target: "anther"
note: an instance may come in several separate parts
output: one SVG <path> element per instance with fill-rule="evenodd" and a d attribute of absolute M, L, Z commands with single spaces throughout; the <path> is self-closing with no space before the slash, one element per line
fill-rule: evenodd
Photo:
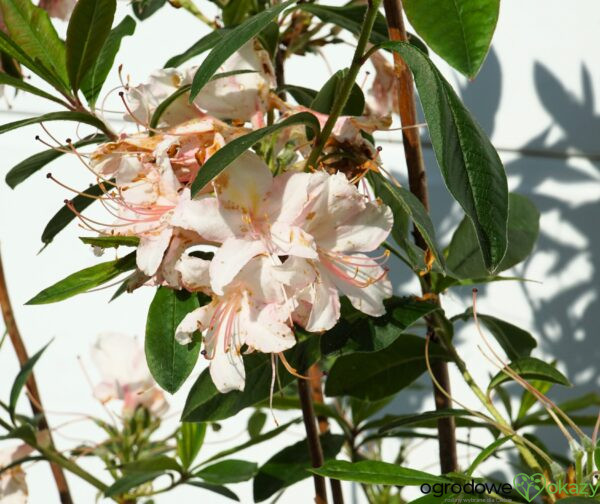
<path fill-rule="evenodd" d="M 46 176 L 47 179 L 51 179 L 52 178 L 52 174 L 51 173 L 47 173 Z"/>

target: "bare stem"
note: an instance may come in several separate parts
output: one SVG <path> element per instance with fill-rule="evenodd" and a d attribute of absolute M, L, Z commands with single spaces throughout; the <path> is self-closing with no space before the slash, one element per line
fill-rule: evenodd
<path fill-rule="evenodd" d="M 0 254 L 0 303 L 5 326 L 21 367 L 25 365 L 29 359 L 25 346 L 19 331 L 9 297 L 1 256 Z M 33 414 L 39 417 L 38 426 L 39 430 L 47 432 L 50 447 L 54 450 L 54 446 L 48 423 L 43 410 L 40 396 L 35 377 L 32 371 L 26 383 L 27 389 L 31 397 L 29 401 Z M 50 466 L 53 474 L 62 504 L 73 504 L 73 502 L 63 470 L 58 464 L 51 462 Z"/>
<path fill-rule="evenodd" d="M 419 133 L 419 129 L 414 127 L 417 123 L 417 118 L 412 74 L 400 55 L 394 53 L 395 72 L 398 85 L 398 92 L 399 114 L 401 119 L 404 150 L 408 171 L 409 186 L 410 190 L 421 202 L 427 211 L 429 209 L 429 199 L 426 172 L 422 152 Z M 439 438 L 439 453 L 442 474 L 458 470 L 456 444 L 455 421 L 454 416 L 438 419 L 437 423 Z M 391 40 L 404 41 L 408 40 L 403 18 L 401 0 L 383 0 L 388 27 L 389 36 Z M 447 362 L 437 361 L 431 366 L 435 378 L 447 392 L 451 391 Z M 451 401 L 434 386 L 434 397 L 437 410 L 447 409 L 451 407 Z M 418 230 L 414 227 L 413 234 L 415 242 L 422 250 L 427 250 L 427 245 Z M 421 281 L 423 294 L 430 292 L 430 279 L 426 276 Z M 438 340 L 433 325 L 429 324 L 429 332 L 434 342 Z"/>
<path fill-rule="evenodd" d="M 299 397 L 301 405 L 311 460 L 312 467 L 317 468 L 323 465 L 324 459 L 321 445 L 311 396 L 310 385 L 307 380 L 300 378 L 297 380 L 298 384 Z M 315 502 L 318 504 L 327 504 L 327 497 L 325 480 L 322 476 L 314 474 L 313 477 L 315 489 Z"/>

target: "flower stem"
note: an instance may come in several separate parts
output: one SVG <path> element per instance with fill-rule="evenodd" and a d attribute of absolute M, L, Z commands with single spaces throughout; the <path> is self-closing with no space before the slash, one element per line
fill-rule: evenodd
<path fill-rule="evenodd" d="M 394 53 L 395 72 L 398 85 L 398 91 L 399 114 L 401 119 L 404 150 L 408 171 L 409 186 L 410 190 L 421 202 L 427 211 L 429 209 L 429 199 L 426 172 L 422 152 L 418 128 L 409 127 L 417 124 L 417 118 L 412 74 L 407 66 L 398 54 Z M 456 444 L 455 421 L 454 416 L 438 419 L 437 423 L 439 438 L 439 455 L 442 474 L 458 470 Z M 383 0 L 390 40 L 403 41 L 408 40 L 403 18 L 402 0 Z M 432 362 L 432 370 L 435 378 L 449 394 L 451 389 L 447 363 L 442 361 Z M 434 398 L 437 411 L 451 408 L 451 401 L 434 386 Z M 419 231 L 414 227 L 413 234 L 415 243 L 424 250 L 428 249 L 426 243 Z M 430 292 L 430 282 L 428 276 L 424 276 L 421 281 L 423 294 Z M 431 324 L 429 328 L 433 341 L 439 340 Z"/>
<path fill-rule="evenodd" d="M 312 467 L 317 468 L 323 465 L 324 459 L 319 437 L 315 415 L 311 395 L 310 384 L 306 379 L 298 378 L 298 387 L 299 397 L 301 405 L 311 460 Z M 327 497 L 325 480 L 322 476 L 314 474 L 313 477 L 315 489 L 315 502 L 318 504 L 327 504 Z"/>
<path fill-rule="evenodd" d="M 336 122 L 342 113 L 347 102 L 361 67 L 364 62 L 363 56 L 369 40 L 378 12 L 382 0 L 372 0 L 368 2 L 368 7 L 359 37 L 352 62 L 347 74 L 341 85 L 336 99 L 333 104 L 330 114 L 322 130 L 318 136 L 306 164 L 307 167 L 315 167 L 319 157 L 328 139 L 332 132 Z"/>
<path fill-rule="evenodd" d="M 28 363 L 29 357 L 18 328 L 10 300 L 3 267 L 1 255 L 0 256 L 0 304 L 4 321 L 9 338 L 14 348 L 21 367 Z M 41 432 L 46 431 L 50 445 L 53 449 L 53 443 L 47 420 L 44 413 L 40 396 L 35 377 L 32 371 L 26 383 L 27 390 L 30 396 L 29 400 L 32 411 L 39 418 L 38 423 L 38 428 Z M 60 466 L 55 463 L 51 463 L 50 466 L 59 494 L 61 504 L 73 504 L 73 502 L 64 473 Z"/>

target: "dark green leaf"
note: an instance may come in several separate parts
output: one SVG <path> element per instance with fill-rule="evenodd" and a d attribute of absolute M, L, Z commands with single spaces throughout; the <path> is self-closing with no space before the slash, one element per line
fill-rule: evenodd
<path fill-rule="evenodd" d="M 437 246 L 435 236 L 435 229 L 427 212 L 418 198 L 405 188 L 393 185 L 381 175 L 376 173 L 369 173 L 369 180 L 373 186 L 375 192 L 393 210 L 395 221 L 397 216 L 400 221 L 403 219 L 403 215 L 408 215 L 412 220 L 427 244 L 429 249 L 437 261 L 439 266 L 443 269 L 445 268 L 445 263 L 443 255 Z M 406 250 L 405 242 L 409 240 L 405 240 L 398 244 Z"/>
<path fill-rule="evenodd" d="M 13 418 L 18 398 L 21 392 L 33 370 L 34 367 L 37 362 L 50 343 L 50 342 L 37 352 L 22 366 L 13 383 L 10 394 L 9 405 L 9 412 Z"/>
<path fill-rule="evenodd" d="M 321 89 L 310 104 L 311 109 L 324 114 L 329 114 L 334 102 L 338 95 L 341 86 L 348 73 L 348 69 L 342 69 L 333 74 Z M 359 86 L 355 83 L 344 109 L 341 115 L 358 116 L 364 114 L 365 99 L 362 91 Z"/>
<path fill-rule="evenodd" d="M 251 439 L 253 439 L 259 436 L 265 424 L 267 419 L 267 415 L 263 411 L 256 409 L 250 417 L 248 421 L 247 428 L 248 433 Z"/>
<path fill-rule="evenodd" d="M 219 42 L 217 46 L 213 48 L 197 70 L 194 76 L 190 96 L 190 102 L 194 99 L 201 90 L 209 81 L 212 76 L 224 62 L 247 42 L 257 35 L 284 10 L 293 4 L 295 0 L 288 0 L 267 9 L 251 17 L 225 34 Z"/>
<path fill-rule="evenodd" d="M 100 236 L 96 237 L 78 237 L 83 243 L 104 249 L 105 248 L 118 248 L 119 246 L 136 247 L 139 243 L 139 238 L 134 236 Z"/>
<path fill-rule="evenodd" d="M 474 78 L 478 72 L 489 50 L 494 31 L 498 20 L 500 0 L 404 0 L 403 5 L 407 16 L 412 26 L 431 48 L 451 65 L 468 77 Z"/>
<path fill-rule="evenodd" d="M 208 183 L 226 168 L 230 164 L 247 150 L 265 137 L 287 127 L 299 124 L 304 124 L 312 129 L 315 134 L 319 134 L 320 128 L 318 120 L 314 115 L 307 112 L 302 112 L 291 116 L 281 122 L 256 130 L 251 133 L 236 138 L 221 148 L 207 160 L 192 184 L 191 192 L 193 197 Z"/>
<path fill-rule="evenodd" d="M 210 491 L 231 499 L 239 502 L 239 499 L 237 495 L 226 487 L 217 485 L 209 484 L 199 481 L 189 480 L 185 482 L 187 484 Z"/>
<path fill-rule="evenodd" d="M 111 30 L 97 58 L 90 69 L 85 75 L 81 83 L 81 90 L 89 104 L 94 105 L 105 81 L 114 63 L 115 58 L 120 48 L 121 42 L 124 37 L 133 35 L 136 25 L 135 21 L 131 16 L 126 16 L 116 27 Z"/>
<path fill-rule="evenodd" d="M 538 402 L 537 398 L 531 392 L 527 390 L 523 390 L 520 406 L 517 415 L 517 420 L 524 418 L 529 410 Z M 535 389 L 539 391 L 543 394 L 545 394 L 552 388 L 553 384 L 548 382 L 534 380 L 529 382 Z"/>
<path fill-rule="evenodd" d="M 36 87 L 29 84 L 22 79 L 14 77 L 6 73 L 0 72 L 0 85 L 7 85 L 31 94 L 36 95 L 63 105 L 65 104 L 61 99 L 50 94 Z"/>
<path fill-rule="evenodd" d="M 388 42 L 380 46 L 398 52 L 410 68 L 414 76 L 435 154 L 447 187 L 473 223 L 486 268 L 491 274 L 497 270 L 505 254 L 507 246 L 508 194 L 506 175 L 498 154 L 481 128 L 467 110 L 451 87 L 427 56 L 406 42 Z"/>
<path fill-rule="evenodd" d="M 161 8 L 165 4 L 167 0 L 133 0 L 132 4 L 132 8 L 135 16 L 140 20 L 145 20 L 151 16 Z"/>
<path fill-rule="evenodd" d="M 251 479 L 256 473 L 258 469 L 258 465 L 253 462 L 249 462 L 242 460 L 230 459 L 210 465 L 195 473 L 194 476 L 200 478 L 208 483 L 217 485 L 238 483 Z"/>
<path fill-rule="evenodd" d="M 308 471 L 311 467 L 311 460 L 307 440 L 303 440 L 284 449 L 269 459 L 260 469 L 254 480 L 254 502 L 264 501 L 282 489 L 311 476 Z M 327 433 L 320 436 L 321 444 L 325 460 L 334 458 L 340 450 L 344 442 L 344 436 Z"/>
<path fill-rule="evenodd" d="M 506 253 L 497 270 L 499 272 L 508 269 L 524 260 L 530 255 L 537 240 L 539 232 L 539 212 L 533 203 L 528 198 L 514 193 L 509 193 L 508 239 L 508 244 Z M 473 226 L 469 219 L 465 218 L 460 223 L 453 236 L 448 251 L 447 262 L 450 272 L 459 278 L 479 278 L 487 276 L 486 270 Z"/>
<path fill-rule="evenodd" d="M 475 459 L 471 464 L 468 469 L 466 473 L 467 476 L 471 476 L 480 464 L 484 462 L 488 458 L 492 455 L 506 442 L 511 439 L 508 437 L 504 437 L 495 441 L 479 453 Z"/>
<path fill-rule="evenodd" d="M 388 347 L 378 352 L 358 352 L 340 357 L 336 360 L 328 374 L 325 390 L 326 395 L 331 396 L 347 395 L 361 399 L 372 401 L 378 400 L 393 394 L 413 383 L 426 369 L 425 356 L 425 339 L 414 335 L 404 334 Z M 438 344 L 430 343 L 429 348 L 429 356 L 431 360 L 447 360 L 447 356 Z"/>
<path fill-rule="evenodd" d="M 49 18 L 48 14 L 44 9 L 34 6 L 30 0 L 1 0 L 0 4 L 4 23 L 11 38 L 32 61 L 38 61 L 43 67 L 51 72 L 61 82 L 65 85 L 68 83 L 65 60 L 65 48 Z"/>
<path fill-rule="evenodd" d="M 194 461 L 199 453 L 205 438 L 207 423 L 195 423 L 181 422 L 177 437 L 177 454 L 185 470 L 187 470 Z"/>
<path fill-rule="evenodd" d="M 368 460 L 351 463 L 346 461 L 338 460 L 331 460 L 326 462 L 322 467 L 308 469 L 313 473 L 318 474 L 324 477 L 347 481 L 351 481 L 370 484 L 383 485 L 410 486 L 419 486 L 425 483 L 431 484 L 442 483 L 451 483 L 451 480 L 424 472 L 399 466 L 400 465 L 373 460 Z"/>
<path fill-rule="evenodd" d="M 105 497 L 110 497 L 122 495 L 143 484 L 153 480 L 164 473 L 161 472 L 151 472 L 149 473 L 135 473 L 127 475 L 119 479 L 106 489 L 104 493 Z"/>
<path fill-rule="evenodd" d="M 96 128 L 112 136 L 112 133 L 109 129 L 100 119 L 88 113 L 68 111 L 60 111 L 58 112 L 53 112 L 38 116 L 7 123 L 0 125 L 0 134 L 19 128 L 30 125 L 44 122 L 57 121 L 72 121 L 87 124 Z"/>
<path fill-rule="evenodd" d="M 142 459 L 119 466 L 120 469 L 127 473 L 165 472 L 170 471 L 181 472 L 181 468 L 175 460 L 165 455 L 151 458 Z"/>
<path fill-rule="evenodd" d="M 280 35 L 279 30 L 279 25 L 276 21 L 271 21 L 257 36 L 257 37 L 263 47 L 269 54 L 272 60 L 274 59 L 278 48 Z"/>
<path fill-rule="evenodd" d="M 13 167 L 7 174 L 5 179 L 7 184 L 13 189 L 18 185 L 52 161 L 58 158 L 64 154 L 61 150 L 55 149 L 50 149 L 36 154 L 22 161 Z M 107 136 L 95 134 L 73 143 L 72 145 L 76 148 L 88 145 L 100 143 L 107 141 Z M 69 145 L 63 145 L 61 149 L 68 149 Z"/>
<path fill-rule="evenodd" d="M 65 204 L 50 220 L 43 231 L 41 239 L 44 244 L 49 244 L 59 232 L 63 230 L 72 220 L 76 218 L 76 215 L 70 207 Z M 97 200 L 95 197 L 104 194 L 108 189 L 104 183 L 101 183 L 88 188 L 71 200 L 70 205 L 79 213 Z"/>
<path fill-rule="evenodd" d="M 393 396 L 389 396 L 385 398 L 377 401 L 365 401 L 354 398 L 350 398 L 350 404 L 352 415 L 352 420 L 354 425 L 358 425 L 369 418 L 389 404 L 393 400 Z"/>
<path fill-rule="evenodd" d="M 241 23 L 249 12 L 252 7 L 252 0 L 229 0 L 223 8 L 222 11 L 222 15 L 225 26 L 234 26 Z"/>
<path fill-rule="evenodd" d="M 125 272 L 135 268 L 136 260 L 136 253 L 133 252 L 118 260 L 105 262 L 79 271 L 70 275 L 57 283 L 43 290 L 33 298 L 26 303 L 30 305 L 37 304 L 46 304 L 60 301 L 89 290 L 105 283 Z"/>
<path fill-rule="evenodd" d="M 269 440 L 275 437 L 286 430 L 292 425 L 300 422 L 300 419 L 295 419 L 281 425 L 274 429 L 265 433 L 259 435 L 237 446 L 222 451 L 212 456 L 204 462 L 205 463 L 234 454 L 237 454 L 244 449 Z"/>
<path fill-rule="evenodd" d="M 414 414 L 387 416 L 383 418 L 375 420 L 366 424 L 363 428 L 365 430 L 378 428 L 380 433 L 386 433 L 401 427 L 405 427 L 409 426 L 414 427 L 426 425 L 431 423 L 431 421 L 436 421 L 442 418 L 450 418 L 448 417 L 460 418 L 472 416 L 470 412 L 466 410 L 452 409 L 443 409 Z"/>
<path fill-rule="evenodd" d="M 277 92 L 285 92 L 289 93 L 296 102 L 300 105 L 306 107 L 310 107 L 318 92 L 312 89 L 300 86 L 292 85 L 284 85 L 277 89 Z"/>
<path fill-rule="evenodd" d="M 520 376 L 527 380 L 537 380 L 551 382 L 569 387 L 572 385 L 567 378 L 554 367 L 547 363 L 539 359 L 531 357 L 525 357 L 509 363 L 509 367 Z M 501 371 L 493 377 L 488 386 L 489 390 L 505 382 L 512 380 L 512 378 L 502 371 Z"/>
<path fill-rule="evenodd" d="M 522 357 L 528 357 L 533 349 L 537 346 L 536 340 L 532 337 L 530 333 L 522 329 L 507 322 L 492 316 L 478 313 L 477 318 L 492 334 L 503 349 L 510 360 L 516 360 Z M 473 317 L 473 312 L 470 307 L 464 313 L 452 319 L 459 318 L 466 321 Z"/>
<path fill-rule="evenodd" d="M 14 468 L 31 461 L 40 461 L 47 460 L 42 456 L 28 456 L 15 460 L 12 462 L 2 466 L 0 469 L 0 476 L 5 472 L 10 470 L 10 469 Z"/>
<path fill-rule="evenodd" d="M 145 345 L 146 359 L 153 378 L 162 388 L 171 393 L 175 393 L 181 386 L 192 371 L 197 361 L 200 349 L 200 343 L 193 343 L 186 345 L 179 344 L 175 338 L 175 330 L 186 315 L 199 307 L 198 297 L 186 291 L 177 291 L 164 287 L 159 287 L 150 306 L 147 319 Z"/>
<path fill-rule="evenodd" d="M 262 354 L 255 353 L 244 356 L 244 362 L 246 374 L 245 387 L 244 391 L 234 391 L 223 394 L 218 392 L 211 379 L 208 370 L 204 371 L 193 386 L 188 396 L 182 415 L 182 421 L 217 421 L 230 417 L 247 407 L 269 398 L 272 373 L 270 356 Z M 286 358 L 295 369 L 302 370 L 306 369 L 319 358 L 319 337 L 312 336 L 284 353 Z M 294 377 L 286 371 L 281 362 L 278 368 L 282 386 L 284 387 L 293 381 Z"/>
<path fill-rule="evenodd" d="M 66 65 L 71 87 L 75 93 L 79 90 L 80 84 L 84 76 L 93 69 L 111 28 L 116 8 L 116 0 L 78 0 L 70 18 L 66 38 Z"/>
<path fill-rule="evenodd" d="M 216 46 L 223 38 L 226 33 L 231 30 L 228 28 L 220 28 L 222 29 L 215 30 L 204 36 L 184 52 L 169 59 L 165 64 L 163 68 L 169 68 L 178 66 L 192 58 L 209 50 Z"/>

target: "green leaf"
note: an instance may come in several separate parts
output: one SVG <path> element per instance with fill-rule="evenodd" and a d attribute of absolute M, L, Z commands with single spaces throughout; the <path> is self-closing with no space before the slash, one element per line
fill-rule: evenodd
<path fill-rule="evenodd" d="M 53 112 L 38 116 L 7 123 L 0 125 L 0 134 L 29 125 L 45 122 L 56 121 L 72 121 L 87 124 L 96 128 L 111 136 L 113 134 L 108 127 L 98 118 L 88 113 L 68 111 L 60 111 L 58 112 Z"/>
<path fill-rule="evenodd" d="M 369 422 L 362 428 L 365 430 L 378 428 L 380 433 L 387 433 L 401 427 L 417 427 L 429 425 L 434 425 L 438 419 L 453 417 L 458 419 L 471 416 L 470 411 L 459 409 L 442 409 L 415 414 L 397 415 L 389 416 Z"/>
<path fill-rule="evenodd" d="M 399 466 L 400 465 L 373 460 L 368 460 L 351 463 L 346 461 L 338 460 L 331 460 L 326 462 L 321 467 L 308 469 L 313 473 L 329 478 L 340 480 L 380 485 L 413 486 L 419 486 L 425 483 L 432 484 L 440 483 L 438 484 L 451 483 L 451 480 L 424 472 Z"/>
<path fill-rule="evenodd" d="M 35 365 L 43 353 L 51 342 L 49 342 L 37 352 L 24 364 L 14 380 L 9 397 L 9 412 L 12 418 L 13 417 L 19 396 L 29 377 L 33 371 Z"/>
<path fill-rule="evenodd" d="M 373 401 L 378 400 L 396 393 L 411 384 L 426 370 L 425 356 L 425 339 L 414 335 L 404 334 L 388 347 L 378 352 L 358 352 L 340 357 L 335 361 L 328 374 L 325 389 L 326 395 L 331 396 L 347 395 L 365 400 Z M 429 348 L 429 356 L 431 360 L 447 360 L 448 357 L 438 344 L 430 343 Z"/>
<path fill-rule="evenodd" d="M 222 16 L 225 26 L 232 26 L 237 25 L 242 22 L 252 7 L 252 0 L 229 0 L 222 10 Z"/>
<path fill-rule="evenodd" d="M 66 40 L 66 65 L 71 87 L 75 93 L 79 90 L 80 84 L 84 76 L 93 69 L 104 44 L 110 32 L 116 9 L 116 0 L 78 0 L 69 21 Z"/>
<path fill-rule="evenodd" d="M 84 269 L 72 274 L 53 285 L 43 290 L 27 302 L 28 305 L 43 304 L 52 303 L 66 299 L 89 290 L 105 283 L 125 272 L 135 268 L 136 260 L 136 253 L 133 252 L 120 259 L 106 262 Z"/>
<path fill-rule="evenodd" d="M 36 87 L 29 84 L 22 79 L 14 77 L 4 72 L 0 72 L 0 85 L 7 85 L 31 94 L 36 95 L 54 102 L 64 105 L 65 103 L 61 99 L 50 94 Z"/>
<path fill-rule="evenodd" d="M 194 476 L 202 479 L 207 483 L 219 485 L 237 483 L 249 480 L 255 475 L 258 469 L 258 465 L 253 462 L 249 462 L 242 460 L 230 459 L 213 464 L 195 473 Z"/>
<path fill-rule="evenodd" d="M 222 451 L 212 456 L 203 463 L 205 463 L 225 457 L 233 454 L 237 454 L 244 449 L 269 440 L 275 437 L 286 430 L 292 425 L 299 423 L 301 419 L 294 419 L 267 432 L 259 435 L 237 446 Z"/>
<path fill-rule="evenodd" d="M 406 42 L 388 42 L 379 46 L 398 52 L 412 71 L 419 94 L 434 151 L 446 185 L 453 196 L 473 223 L 483 256 L 485 266 L 489 273 L 495 272 L 503 259 L 507 246 L 508 194 L 506 175 L 498 154 L 481 128 L 467 110 L 451 87 L 427 56 Z"/>
<path fill-rule="evenodd" d="M 124 470 L 127 473 L 137 473 L 160 472 L 173 471 L 181 473 L 182 469 L 174 459 L 164 455 L 156 457 L 141 459 L 118 466 L 119 468 Z"/>
<path fill-rule="evenodd" d="M 246 135 L 238 137 L 228 143 L 209 158 L 205 163 L 192 184 L 191 192 L 193 197 L 208 183 L 247 150 L 265 137 L 274 133 L 284 128 L 300 124 L 304 124 L 312 129 L 315 134 L 318 134 L 320 130 L 318 119 L 312 114 L 307 112 L 302 112 L 291 116 L 280 122 L 254 131 Z"/>
<path fill-rule="evenodd" d="M 477 318 L 492 334 L 503 349 L 510 360 L 516 360 L 523 357 L 528 357 L 533 349 L 537 346 L 536 340 L 532 337 L 530 333 L 522 329 L 507 322 L 492 316 L 478 313 Z M 471 307 L 462 314 L 452 319 L 455 320 L 459 318 L 466 321 L 473 317 L 473 312 Z"/>
<path fill-rule="evenodd" d="M 132 8 L 135 16 L 140 20 L 145 20 L 151 16 L 161 8 L 163 7 L 167 0 L 133 0 L 132 4 Z"/>
<path fill-rule="evenodd" d="M 153 480 L 164 473 L 161 472 L 150 472 L 148 473 L 135 473 L 127 475 L 119 479 L 106 489 L 104 493 L 105 497 L 110 497 L 122 495 L 143 484 Z"/>
<path fill-rule="evenodd" d="M 498 272 L 506 270 L 526 259 L 531 253 L 537 240 L 539 232 L 539 212 L 533 203 L 528 198 L 514 193 L 509 193 L 508 242 L 506 254 L 502 260 L 497 270 Z M 465 218 L 461 222 L 454 233 L 449 247 L 447 259 L 448 268 L 454 276 L 461 278 L 478 278 L 487 276 L 486 270 L 473 226 L 469 219 Z"/>
<path fill-rule="evenodd" d="M 88 72 L 86 73 L 81 82 L 81 90 L 90 105 L 95 104 L 104 83 L 114 63 L 115 58 L 120 48 L 121 42 L 124 37 L 133 35 L 136 25 L 135 21 L 131 16 L 126 16 L 116 27 L 111 30 L 97 58 Z"/>
<path fill-rule="evenodd" d="M 249 18 L 239 25 L 226 33 L 215 47 L 211 51 L 204 60 L 196 72 L 193 79 L 190 97 L 190 103 L 194 99 L 201 90 L 209 81 L 212 76 L 224 62 L 247 42 L 257 35 L 284 10 L 293 4 L 296 0 L 289 0 L 267 9 Z"/>
<path fill-rule="evenodd" d="M 136 247 L 139 243 L 139 238 L 134 236 L 100 236 L 96 237 L 78 237 L 83 243 L 104 249 L 107 248 L 118 248 L 119 246 L 132 247 Z"/>
<path fill-rule="evenodd" d="M 195 423 L 181 422 L 177 436 L 177 454 L 185 470 L 187 470 L 195 460 L 199 453 L 204 441 L 207 425 L 206 423 Z"/>
<path fill-rule="evenodd" d="M 239 499 L 237 495 L 226 487 L 218 485 L 209 484 L 199 481 L 189 480 L 185 482 L 187 484 L 210 491 L 231 499 L 239 502 Z"/>
<path fill-rule="evenodd" d="M 527 390 L 523 390 L 519 410 L 517 414 L 517 421 L 525 417 L 527 413 L 534 405 L 538 403 L 537 399 L 531 392 Z M 539 391 L 543 394 L 545 394 L 552 388 L 553 384 L 548 382 L 534 380 L 529 382 L 535 389 Z"/>
<path fill-rule="evenodd" d="M 384 202 L 390 206 L 394 214 L 394 220 L 402 221 L 404 215 L 408 215 L 413 221 L 415 225 L 423 237 L 429 249 L 437 261 L 440 268 L 445 269 L 445 264 L 444 257 L 436 244 L 435 231 L 433 224 L 423 205 L 418 198 L 405 188 L 393 185 L 380 174 L 374 173 L 369 173 L 368 180 L 373 186 L 374 191 Z M 408 239 L 405 238 L 402 243 L 397 243 L 406 251 Z"/>
<path fill-rule="evenodd" d="M 310 107 L 318 92 L 312 89 L 300 86 L 292 85 L 284 85 L 277 89 L 277 92 L 285 92 L 289 93 L 296 102 L 300 105 L 306 107 Z"/>
<path fill-rule="evenodd" d="M 250 417 L 247 424 L 247 430 L 251 440 L 259 436 L 265 424 L 267 419 L 267 415 L 263 411 L 256 409 Z"/>
<path fill-rule="evenodd" d="M 72 220 L 76 218 L 76 215 L 70 207 L 65 204 L 51 219 L 46 226 L 42 234 L 41 241 L 46 244 L 49 244 L 59 232 L 63 230 Z M 89 187 L 70 201 L 73 208 L 79 213 L 96 201 L 96 196 L 99 196 L 107 192 L 106 184 L 101 183 Z"/>
<path fill-rule="evenodd" d="M 32 61 L 38 61 L 43 67 L 51 72 L 65 87 L 68 81 L 65 60 L 65 48 L 49 18 L 48 14 L 44 9 L 34 6 L 30 0 L 1 0 L 0 5 L 4 22 L 11 38 Z"/>
<path fill-rule="evenodd" d="M 52 161 L 60 157 L 65 153 L 61 150 L 55 149 L 49 149 L 36 154 L 22 161 L 13 167 L 7 174 L 5 180 L 8 185 L 13 189 L 18 185 Z M 108 140 L 106 136 L 95 134 L 84 138 L 71 144 L 76 148 L 88 145 L 100 143 L 104 142 Z M 68 149 L 69 145 L 63 145 L 59 149 Z"/>
<path fill-rule="evenodd" d="M 150 305 L 146 327 L 145 350 L 147 363 L 153 378 L 162 388 L 171 393 L 175 393 L 185 381 L 192 371 L 197 361 L 201 345 L 197 343 L 182 345 L 175 340 L 175 330 L 186 315 L 199 307 L 198 297 L 186 291 L 177 291 L 164 287 L 159 287 Z"/>
<path fill-rule="evenodd" d="M 254 502 L 264 501 L 279 491 L 303 479 L 310 477 L 311 459 L 307 440 L 303 440 L 295 444 L 287 447 L 272 457 L 262 466 L 254 479 L 253 486 Z M 344 436 L 327 433 L 320 436 L 321 444 L 325 460 L 334 458 L 340 450 L 345 440 Z"/>
<path fill-rule="evenodd" d="M 393 396 L 389 396 L 385 398 L 377 401 L 365 401 L 354 398 L 350 398 L 350 406 L 352 414 L 352 420 L 354 425 L 358 425 L 369 418 L 389 404 L 393 400 Z"/>
<path fill-rule="evenodd" d="M 331 76 L 318 93 L 310 104 L 311 109 L 324 114 L 329 114 L 342 84 L 348 73 L 348 68 L 337 71 Z M 360 87 L 355 82 L 349 97 L 344 109 L 341 115 L 358 116 L 364 114 L 365 100 L 364 95 Z"/>
<path fill-rule="evenodd" d="M 569 387 L 572 386 L 568 379 L 554 367 L 547 363 L 539 359 L 531 357 L 525 357 L 512 362 L 509 365 L 510 368 L 523 378 L 527 380 L 539 380 L 558 384 Z M 488 386 L 488 391 L 506 382 L 513 379 L 501 371 L 493 377 Z"/>
<path fill-rule="evenodd" d="M 246 374 L 246 378 L 244 391 L 234 391 L 223 394 L 219 393 L 213 383 L 208 370 L 203 372 L 193 386 L 188 396 L 182 415 L 182 421 L 217 421 L 231 417 L 246 407 L 254 405 L 269 398 L 272 373 L 270 356 L 258 353 L 244 355 L 244 363 Z M 295 369 L 302 370 L 306 369 L 320 357 L 319 346 L 319 339 L 316 335 L 311 337 L 297 344 L 291 349 L 285 352 L 286 358 Z M 280 362 L 279 373 L 282 388 L 294 380 L 293 376 L 285 370 L 284 366 Z"/>
<path fill-rule="evenodd" d="M 481 463 L 482 463 L 488 458 L 495 453 L 497 449 L 501 447 L 505 443 L 511 439 L 508 437 L 504 437 L 497 440 L 492 443 L 479 453 L 475 459 L 471 464 L 465 474 L 470 477 Z"/>
<path fill-rule="evenodd" d="M 204 36 L 184 52 L 169 59 L 165 64 L 163 68 L 170 68 L 179 66 L 190 59 L 211 49 L 221 42 L 226 33 L 230 32 L 230 28 L 223 28 L 212 31 Z"/>
<path fill-rule="evenodd" d="M 478 72 L 489 50 L 499 14 L 500 0 L 404 0 L 403 7 L 412 26 L 431 48 L 452 66 L 468 77 L 474 78 Z"/>

